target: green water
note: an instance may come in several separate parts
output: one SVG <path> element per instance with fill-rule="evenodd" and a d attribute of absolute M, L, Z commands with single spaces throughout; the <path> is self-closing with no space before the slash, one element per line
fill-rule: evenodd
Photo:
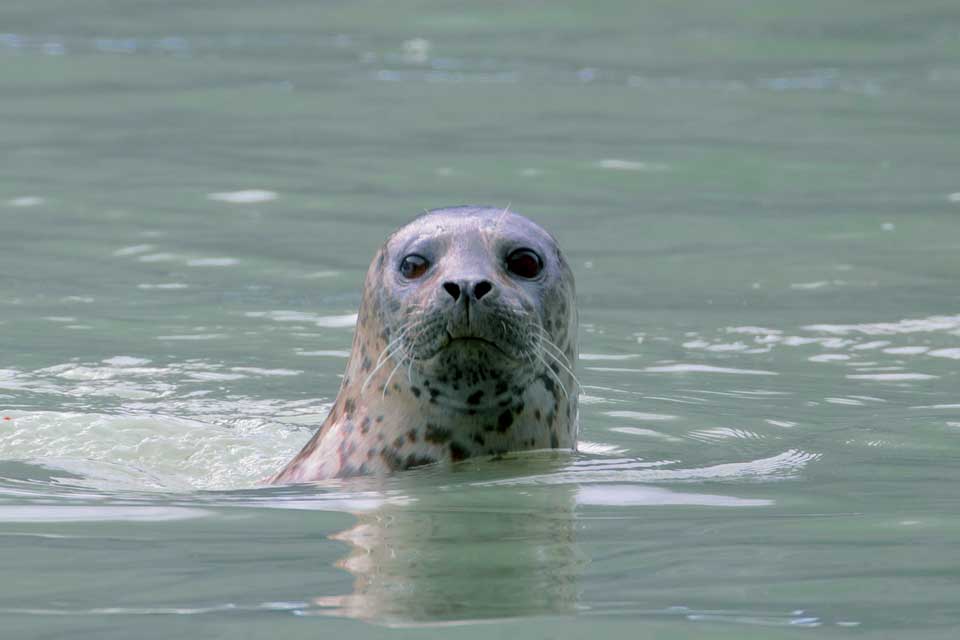
<path fill-rule="evenodd" d="M 322 637 L 953 638 L 960 627 L 960 297 L 960 9 L 955 1 L 493 3 L 32 1 L 0 4 L 0 623 L 10 638 L 315 638 Z M 363 271 L 384 236 L 425 208 L 461 203 L 507 204 L 557 235 L 576 271 L 581 319 L 581 453 L 532 456 L 311 487 L 258 486 L 304 444 L 330 407 L 345 362 Z"/>

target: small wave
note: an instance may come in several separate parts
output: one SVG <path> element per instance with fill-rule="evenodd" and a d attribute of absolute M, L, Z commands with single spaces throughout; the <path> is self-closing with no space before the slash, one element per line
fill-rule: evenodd
<path fill-rule="evenodd" d="M 609 484 L 584 485 L 577 490 L 576 501 L 578 505 L 614 506 L 695 506 L 748 507 L 771 506 L 775 501 L 766 499 L 745 499 L 721 495 L 678 492 L 662 488 L 637 485 Z"/>
<path fill-rule="evenodd" d="M 840 325 L 824 324 L 806 325 L 805 330 L 842 335 L 861 334 L 874 336 L 917 333 L 921 332 L 952 331 L 960 329 L 960 315 L 948 316 L 937 316 L 915 319 L 906 319 L 894 322 L 884 322 Z"/>
<path fill-rule="evenodd" d="M 114 521 L 143 522 L 159 522 L 192 519 L 210 516 L 211 512 L 202 509 L 162 506 L 110 506 L 94 505 L 72 506 L 46 505 L 0 505 L 0 522 L 9 523 L 95 522 Z"/>
<path fill-rule="evenodd" d="M 325 316 L 308 312 L 285 310 L 275 310 L 271 311 L 254 311 L 244 313 L 249 318 L 265 318 L 279 322 L 307 322 L 312 323 L 319 327 L 330 328 L 353 328 L 356 324 L 358 316 L 356 313 L 340 315 L 331 315 Z"/>
<path fill-rule="evenodd" d="M 633 427 L 613 427 L 609 431 L 630 435 L 660 439 L 671 442 L 682 442 L 681 439 L 655 430 Z"/>
<path fill-rule="evenodd" d="M 850 379 L 871 380 L 878 381 L 910 381 L 929 380 L 938 378 L 939 376 L 927 374 L 904 372 L 906 373 L 884 373 L 862 374 L 848 374 L 846 377 Z"/>
<path fill-rule="evenodd" d="M 725 427 L 717 427 L 719 428 L 696 430 L 688 433 L 686 437 L 704 442 L 713 442 L 732 439 L 755 440 L 762 439 L 764 436 L 748 430 Z"/>
<path fill-rule="evenodd" d="M 58 412 L 34 412 L 30 413 L 11 413 L 0 433 L 0 459 L 34 461 L 78 474 L 88 486 L 104 489 L 172 490 L 221 489 L 255 486 L 272 470 L 277 469 L 297 452 L 310 434 L 283 428 L 280 424 L 263 419 L 222 426 L 199 420 L 156 415 L 145 416 Z"/>
<path fill-rule="evenodd" d="M 757 370 L 712 366 L 714 365 L 677 363 L 677 364 L 654 366 L 643 368 L 587 367 L 587 370 L 601 372 L 651 373 L 713 373 L 747 375 L 778 375 L 777 372 L 761 370 Z"/>
<path fill-rule="evenodd" d="M 617 418 L 625 418 L 644 421 L 664 421 L 675 420 L 678 416 L 667 414 L 648 413 L 635 411 L 607 411 L 604 415 Z"/>
<path fill-rule="evenodd" d="M 229 192 L 219 192 L 209 193 L 206 197 L 210 200 L 224 202 L 232 204 L 251 204 L 262 203 L 272 201 L 277 198 L 277 193 L 273 191 L 258 189 L 251 189 Z"/>
<path fill-rule="evenodd" d="M 7 205 L 14 207 L 32 207 L 41 205 L 45 203 L 45 199 L 37 196 L 22 196 L 13 198 L 7 201 Z"/>
<path fill-rule="evenodd" d="M 602 469 L 580 468 L 574 465 L 560 472 L 476 483 L 480 485 L 539 485 L 626 482 L 648 483 L 741 480 L 749 479 L 762 480 L 784 479 L 793 477 L 808 464 L 819 459 L 820 454 L 791 449 L 775 456 L 744 462 L 729 463 L 697 468 L 677 469 L 650 468 L 651 464 L 638 461 L 615 468 L 606 467 Z"/>
<path fill-rule="evenodd" d="M 211 266 L 215 267 L 228 266 L 233 266 L 238 264 L 239 260 L 227 257 L 217 257 L 213 258 L 203 258 L 191 259 L 186 262 L 186 266 L 197 267 L 202 267 Z"/>
<path fill-rule="evenodd" d="M 124 247 L 113 252 L 112 256 L 122 257 L 135 255 L 145 253 L 153 250 L 155 245 L 145 244 L 139 244 L 141 245 L 136 245 Z"/>
<path fill-rule="evenodd" d="M 177 289 L 188 289 L 190 285 L 179 282 L 162 282 L 155 284 L 145 283 L 137 285 L 137 289 L 142 289 L 145 291 L 157 290 L 164 291 L 171 291 Z"/>

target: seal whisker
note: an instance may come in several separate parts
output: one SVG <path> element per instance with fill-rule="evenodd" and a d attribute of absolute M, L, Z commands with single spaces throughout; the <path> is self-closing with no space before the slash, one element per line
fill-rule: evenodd
<path fill-rule="evenodd" d="M 405 362 L 408 356 L 405 350 L 402 350 L 402 356 L 394 368 L 389 375 L 384 383 L 382 393 L 382 398 L 385 398 L 387 389 L 391 380 L 393 376 L 396 372 Z"/>
<path fill-rule="evenodd" d="M 547 374 L 552 377 L 554 382 L 558 385 L 563 392 L 564 396 L 569 399 L 569 394 L 564 384 L 557 374 L 552 369 L 543 357 L 541 353 L 536 353 L 537 359 L 542 363 Z"/>
<path fill-rule="evenodd" d="M 542 344 L 555 350 L 555 353 L 545 349 L 543 353 L 550 357 L 569 374 L 579 389 L 581 385 L 571 367 L 568 359 L 559 347 L 551 341 L 545 334 L 541 333 L 541 338 Z"/>
<path fill-rule="evenodd" d="M 546 330 L 541 326 L 539 330 L 540 335 L 544 342 L 544 344 L 552 348 L 566 360 L 566 355 L 562 349 L 555 343 L 552 340 L 546 332 Z"/>
<path fill-rule="evenodd" d="M 385 346 L 377 360 L 378 365 L 383 362 L 387 356 L 387 353 L 392 347 L 403 339 L 408 331 L 413 327 L 413 322 L 409 325 L 404 326 L 398 334 L 397 337 L 392 340 Z"/>
<path fill-rule="evenodd" d="M 498 229 L 500 225 L 504 218 L 508 215 L 511 204 L 509 201 L 502 211 L 496 222 L 496 226 Z"/>
<path fill-rule="evenodd" d="M 397 345 L 395 349 L 384 358 L 370 373 L 366 378 L 361 386 L 360 393 L 364 392 L 371 379 L 372 379 L 379 369 L 389 362 L 392 357 L 403 351 L 403 345 Z"/>
<path fill-rule="evenodd" d="M 404 358 L 409 361 L 407 369 L 408 382 L 413 387 L 412 374 L 412 368 L 414 363 L 414 359 L 408 351 L 404 351 Z M 425 330 L 423 326 L 426 322 L 420 322 L 410 327 L 417 329 L 416 335 L 410 340 L 415 343 L 419 339 Z"/>
<path fill-rule="evenodd" d="M 555 355 L 548 351 L 543 351 L 543 354 L 553 359 L 561 368 L 565 370 L 567 374 L 571 377 L 573 381 L 576 385 L 578 390 L 581 386 L 580 383 L 574 372 Z"/>
<path fill-rule="evenodd" d="M 551 354 L 559 359 L 561 363 L 565 365 L 571 375 L 575 375 L 573 371 L 573 364 L 565 352 L 557 345 L 541 330 L 541 337 L 543 345 L 552 349 Z"/>
<path fill-rule="evenodd" d="M 415 353 L 418 349 L 418 344 L 421 339 L 427 332 L 430 327 L 431 321 L 430 319 L 412 321 L 408 326 L 408 330 L 406 334 L 404 343 L 408 352 L 412 349 Z M 421 307 L 418 304 L 418 309 Z"/>
<path fill-rule="evenodd" d="M 383 367 L 393 357 L 403 350 L 403 346 L 402 341 L 409 331 L 415 327 L 415 323 L 411 323 L 402 328 L 397 338 L 393 340 L 382 350 L 381 354 L 378 358 L 376 365 L 366 378 L 361 386 L 360 392 L 363 393 L 370 381 L 381 367 Z"/>
<path fill-rule="evenodd" d="M 554 449 L 575 449 L 580 383 L 576 375 L 578 333 L 573 275 L 554 238 L 535 223 L 512 212 L 509 202 L 505 208 L 466 206 L 432 210 L 392 233 L 376 252 L 367 271 L 353 345 L 334 405 L 315 435 L 271 482 L 300 482 L 355 475 L 388 473 L 433 462 L 457 461 L 494 452 L 518 451 L 547 446 Z M 527 279 L 504 264 L 503 247 L 525 247 L 539 257 L 537 272 L 544 277 Z M 411 255 L 420 258 L 417 270 L 404 267 Z"/>

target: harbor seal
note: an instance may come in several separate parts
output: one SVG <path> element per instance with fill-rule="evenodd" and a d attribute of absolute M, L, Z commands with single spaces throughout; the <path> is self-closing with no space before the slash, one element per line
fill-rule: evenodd
<path fill-rule="evenodd" d="M 578 325 L 573 275 L 555 239 L 535 223 L 509 210 L 470 206 L 430 210 L 393 233 L 377 252 L 367 272 L 352 349 L 337 397 L 321 428 L 287 466 L 269 480 L 275 483 L 303 482 L 367 474 L 382 474 L 439 462 L 455 462 L 474 456 L 498 456 L 510 451 L 544 449 L 575 449 L 578 425 L 577 383 L 574 371 L 578 353 Z"/>

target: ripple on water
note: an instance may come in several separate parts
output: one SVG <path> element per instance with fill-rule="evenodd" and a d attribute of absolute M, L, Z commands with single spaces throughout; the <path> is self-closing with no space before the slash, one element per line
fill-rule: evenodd
<path fill-rule="evenodd" d="M 8 205 L 14 207 L 33 207 L 41 205 L 45 203 L 45 199 L 37 196 L 19 196 L 6 201 Z"/>
<path fill-rule="evenodd" d="M 248 421 L 242 425 L 220 426 L 196 420 L 160 415 L 117 415 L 71 412 L 8 412 L 11 418 L 0 432 L 0 458 L 7 460 L 41 461 L 46 465 L 76 473 L 83 478 L 82 483 L 103 490 L 159 490 L 224 489 L 255 486 L 273 469 L 277 469 L 294 455 L 304 443 L 304 434 L 284 428 L 276 422 L 268 420 Z"/>
<path fill-rule="evenodd" d="M 140 255 L 137 259 L 141 262 L 147 263 L 162 262 L 169 262 L 179 260 L 181 256 L 171 253 L 158 253 L 154 254 Z"/>
<path fill-rule="evenodd" d="M 675 364 L 653 366 L 642 368 L 589 367 L 585 368 L 590 371 L 607 372 L 646 373 L 711 373 L 745 375 L 779 375 L 775 371 L 755 370 L 699 364 L 677 363 Z"/>
<path fill-rule="evenodd" d="M 239 264 L 239 260 L 228 257 L 211 257 L 209 258 L 204 258 L 190 259 L 186 261 L 186 265 L 192 267 L 216 267 L 233 266 Z"/>
<path fill-rule="evenodd" d="M 844 354 L 837 354 L 829 353 L 827 354 L 822 354 L 813 356 L 807 359 L 812 362 L 828 362 L 845 361 L 850 360 L 851 356 Z"/>
<path fill-rule="evenodd" d="M 668 414 L 662 414 L 633 411 L 605 411 L 605 415 L 616 418 L 625 418 L 644 421 L 664 421 L 677 419 L 677 416 Z"/>
<path fill-rule="evenodd" d="M 938 378 L 939 376 L 928 374 L 914 373 L 906 372 L 904 373 L 882 373 L 860 374 L 848 374 L 845 376 L 849 379 L 895 382 L 913 381 L 930 380 Z"/>
<path fill-rule="evenodd" d="M 612 432 L 635 436 L 655 438 L 670 442 L 682 442 L 682 439 L 651 429 L 632 427 L 613 427 L 609 429 Z"/>
<path fill-rule="evenodd" d="M 605 159 L 596 162 L 595 165 L 599 168 L 620 171 L 653 172 L 663 172 L 669 170 L 669 165 L 659 162 L 651 162 L 615 159 Z"/>
<path fill-rule="evenodd" d="M 947 358 L 952 359 L 960 359 L 960 348 L 946 348 L 929 351 L 928 350 L 927 355 L 935 357 Z"/>
<path fill-rule="evenodd" d="M 880 335 L 891 335 L 924 332 L 939 332 L 960 330 L 960 315 L 948 316 L 937 315 L 916 319 L 906 319 L 894 322 L 884 322 L 841 325 L 827 324 L 817 324 L 804 326 L 805 330 L 842 335 L 860 334 L 873 336 Z"/>
<path fill-rule="evenodd" d="M 778 480 L 793 477 L 810 463 L 819 459 L 821 454 L 791 449 L 777 455 L 744 462 L 728 463 L 696 468 L 661 468 L 675 463 L 667 461 L 650 462 L 628 459 L 589 461 L 573 464 L 560 472 L 481 482 L 477 486 L 518 485 L 534 485 L 612 483 L 626 482 L 641 483 L 719 481 L 754 479 Z"/>
<path fill-rule="evenodd" d="M 146 253 L 151 251 L 155 248 L 154 245 L 148 244 L 140 244 L 125 247 L 115 250 L 112 255 L 114 256 L 121 257 L 136 255 Z"/>
<path fill-rule="evenodd" d="M 895 355 L 914 355 L 926 353 L 929 349 L 929 347 L 923 346 L 909 346 L 905 347 L 891 347 L 882 349 L 883 353 Z"/>
<path fill-rule="evenodd" d="M 207 194 L 208 200 L 224 202 L 232 204 L 254 204 L 267 202 L 275 200 L 278 195 L 276 192 L 262 189 L 250 189 L 228 192 L 216 192 Z"/>
<path fill-rule="evenodd" d="M 771 506 L 775 501 L 766 499 L 745 499 L 721 495 L 679 492 L 663 488 L 638 485 L 608 484 L 583 485 L 577 489 L 576 498 L 577 505 L 614 506 L 683 506 L 748 507 Z"/>
<path fill-rule="evenodd" d="M 938 367 L 933 362 L 934 358 L 960 359 L 960 348 L 943 344 L 944 339 L 953 341 L 960 332 L 960 315 L 933 315 L 921 318 L 910 318 L 889 322 L 871 322 L 851 324 L 813 324 L 802 326 L 801 331 L 810 334 L 790 335 L 782 329 L 757 326 L 728 327 L 721 332 L 752 336 L 752 341 L 747 341 L 746 346 L 761 349 L 766 353 L 781 349 L 820 350 L 805 357 L 807 361 L 820 365 L 845 365 L 856 372 L 843 376 L 848 380 L 895 383 L 904 384 L 933 380 L 943 377 L 942 371 L 916 371 L 915 366 Z M 714 337 L 689 332 L 683 345 L 686 349 L 703 352 L 734 351 L 732 346 L 743 343 L 728 343 L 722 335 Z M 909 344 L 897 344 L 896 336 L 909 336 Z M 742 353 L 756 353 L 754 349 L 741 350 Z"/>
<path fill-rule="evenodd" d="M 686 437 L 694 440 L 698 440 L 704 442 L 714 442 L 733 439 L 750 440 L 755 440 L 764 439 L 763 435 L 748 430 L 725 427 L 716 427 L 718 428 L 694 430 L 688 433 Z"/>
<path fill-rule="evenodd" d="M 325 316 L 308 312 L 285 310 L 274 310 L 272 311 L 253 311 L 244 313 L 246 317 L 255 318 L 264 318 L 279 322 L 312 323 L 319 327 L 330 328 L 353 328 L 356 324 L 358 315 L 354 313 L 341 315 L 329 315 Z"/>
<path fill-rule="evenodd" d="M 300 356 L 317 356 L 341 358 L 348 358 L 351 352 L 344 350 L 305 350 L 297 349 L 296 354 Z"/>
<path fill-rule="evenodd" d="M 120 461 L 136 469 L 159 469 L 164 480 L 146 482 L 148 486 L 201 488 L 248 486 L 290 458 L 311 435 L 309 427 L 321 424 L 329 405 L 313 399 L 279 400 L 232 395 L 221 399 L 211 397 L 210 383 L 248 379 L 287 378 L 300 375 L 300 370 L 260 367 L 231 367 L 199 361 L 177 362 L 164 366 L 153 365 L 149 359 L 120 355 L 95 363 L 67 363 L 27 373 L 11 369 L 0 371 L 0 390 L 14 391 L 18 400 L 41 406 L 59 406 L 68 410 L 31 412 L 9 406 L 0 434 L 0 459 L 44 460 L 82 456 L 103 465 Z"/>
<path fill-rule="evenodd" d="M 212 512 L 194 508 L 163 506 L 110 506 L 94 505 L 72 506 L 44 505 L 0 505 L 0 523 L 43 523 L 124 521 L 133 522 L 159 522 L 192 519 L 210 516 Z"/>
<path fill-rule="evenodd" d="M 185 283 L 142 283 L 137 285 L 138 288 L 144 290 L 180 290 L 189 288 L 189 285 Z"/>

